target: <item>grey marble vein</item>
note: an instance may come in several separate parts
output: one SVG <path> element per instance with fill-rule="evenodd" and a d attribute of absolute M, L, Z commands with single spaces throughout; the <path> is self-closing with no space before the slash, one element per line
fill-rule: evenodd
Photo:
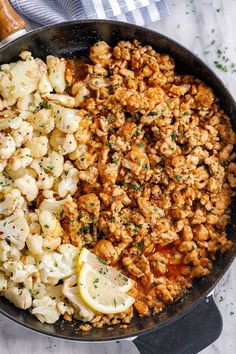
<path fill-rule="evenodd" d="M 163 21 L 157 22 L 148 27 L 163 33 L 181 43 L 198 55 L 211 67 L 224 82 L 236 99 L 236 72 L 232 73 L 233 69 L 232 65 L 236 62 L 236 52 L 235 29 L 236 0 L 168 0 L 171 12 L 171 16 Z M 19 326 L 0 315 L 0 354 L 62 354 L 66 353 L 71 354 L 93 354 L 96 349 L 96 354 L 137 354 L 138 352 L 135 346 L 130 342 L 126 341 L 117 343 L 101 344 L 82 344 L 54 339 L 31 332 Z M 224 324 L 222 333 L 220 337 L 217 341 L 201 352 L 201 354 L 236 354 L 236 262 L 235 262 L 215 290 L 215 295 L 216 301 L 222 315 Z M 217 53 L 218 50 L 225 51 L 225 55 L 228 59 L 227 66 L 229 72 L 224 72 L 216 68 L 214 62 L 219 59 Z"/>

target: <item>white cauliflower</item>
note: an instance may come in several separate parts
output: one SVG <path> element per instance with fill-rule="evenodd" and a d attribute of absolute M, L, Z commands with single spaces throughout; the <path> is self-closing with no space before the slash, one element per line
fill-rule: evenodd
<path fill-rule="evenodd" d="M 9 178 L 5 177 L 1 172 L 0 177 L 0 192 L 4 192 L 5 194 L 5 191 L 9 192 L 9 189 L 11 188 L 10 186 L 12 185 L 12 181 Z"/>
<path fill-rule="evenodd" d="M 52 190 L 45 190 L 41 192 L 43 193 L 42 194 L 45 199 L 54 199 L 54 191 Z"/>
<path fill-rule="evenodd" d="M 15 182 L 16 187 L 20 190 L 23 195 L 25 195 L 27 200 L 29 201 L 33 201 L 37 197 L 38 193 L 38 187 L 35 179 L 29 175 L 25 175 L 25 176 L 16 179 Z"/>
<path fill-rule="evenodd" d="M 70 95 L 56 94 L 47 93 L 43 95 L 42 96 L 42 97 L 48 99 L 46 100 L 52 101 L 56 103 L 61 106 L 56 106 L 58 107 L 65 106 L 63 107 L 73 108 L 75 104 L 75 100 L 74 97 L 68 96 Z"/>
<path fill-rule="evenodd" d="M 46 173 L 43 167 L 42 166 L 43 162 L 43 158 L 39 159 L 34 159 L 30 166 L 33 170 L 35 170 L 38 176 L 37 177 L 37 185 L 39 189 L 51 189 L 53 185 L 54 181 L 54 179 L 53 175 Z"/>
<path fill-rule="evenodd" d="M 25 168 L 30 165 L 33 159 L 30 155 L 30 150 L 27 148 L 21 148 L 16 151 L 13 154 L 10 158 L 8 162 L 8 169 L 15 171 L 21 168 Z"/>
<path fill-rule="evenodd" d="M 77 131 L 78 129 L 81 118 L 78 114 L 78 110 L 67 108 L 54 104 L 52 106 L 52 111 L 55 118 L 56 127 L 62 132 L 71 134 Z"/>
<path fill-rule="evenodd" d="M 35 60 L 36 64 L 37 63 L 40 73 L 40 78 L 38 86 L 38 90 L 41 94 L 54 91 L 53 90 L 53 88 L 50 82 L 47 69 L 47 66 L 41 59 L 37 58 Z"/>
<path fill-rule="evenodd" d="M 17 108 L 20 110 L 25 111 L 34 111 L 36 108 L 34 100 L 34 95 L 31 93 L 29 94 L 18 98 L 17 104 Z"/>
<path fill-rule="evenodd" d="M 2 292 L 6 290 L 7 288 L 7 278 L 4 273 L 0 271 L 0 292 Z"/>
<path fill-rule="evenodd" d="M 39 206 L 39 210 L 41 211 L 43 210 L 47 210 L 57 215 L 58 216 L 63 217 L 65 213 L 64 212 L 64 207 L 65 203 L 72 199 L 69 197 L 66 198 L 61 200 L 48 199 L 44 199 Z"/>
<path fill-rule="evenodd" d="M 4 271 L 8 276 L 14 283 L 22 283 L 31 275 L 37 270 L 36 266 L 32 264 L 25 264 L 21 261 L 13 261 L 9 260 L 11 261 L 7 261 L 3 264 L 2 268 Z"/>
<path fill-rule="evenodd" d="M 59 130 L 60 129 L 56 129 L 51 133 L 50 143 L 53 149 L 60 152 L 63 155 L 69 154 L 76 150 L 77 146 L 77 143 L 75 138 L 73 134 L 66 134 Z"/>
<path fill-rule="evenodd" d="M 24 202 L 24 198 L 21 195 L 20 191 L 17 189 L 11 189 L 11 191 L 7 193 L 6 192 L 5 199 L 1 202 L 0 203 L 0 215 L 7 215 L 7 216 L 11 214 L 16 210 L 14 209 L 21 209 L 22 206 Z"/>
<path fill-rule="evenodd" d="M 11 249 L 10 245 L 4 240 L 0 240 L 0 261 L 3 262 L 7 261 L 10 253 Z"/>
<path fill-rule="evenodd" d="M 24 310 L 30 308 L 32 304 L 32 298 L 29 289 L 20 289 L 15 286 L 6 290 L 4 296 L 17 307 Z"/>
<path fill-rule="evenodd" d="M 38 256 L 43 254 L 43 238 L 41 235 L 35 234 L 29 234 L 26 241 L 27 246 L 30 252 L 34 255 Z"/>
<path fill-rule="evenodd" d="M 31 138 L 31 140 L 27 142 L 25 146 L 30 150 L 30 153 L 33 158 L 40 158 L 46 155 L 48 150 L 48 139 L 46 136 L 42 136 L 36 137 L 37 136 Z"/>
<path fill-rule="evenodd" d="M 87 321 L 91 321 L 95 316 L 95 314 L 92 309 L 89 308 L 83 301 L 79 296 L 79 292 L 77 284 L 78 280 L 78 278 L 77 274 L 73 274 L 71 277 L 65 280 L 64 281 L 62 289 L 62 292 L 67 299 L 71 302 L 73 306 L 77 309 L 82 320 Z"/>
<path fill-rule="evenodd" d="M 41 226 L 43 235 L 44 237 L 55 238 L 59 237 L 63 235 L 63 230 L 58 219 L 57 218 L 54 214 L 47 210 L 41 210 L 39 214 L 39 222 Z"/>
<path fill-rule="evenodd" d="M 0 157 L 0 172 L 2 172 L 5 168 L 7 164 L 7 160 L 6 159 L 4 160 L 3 161 Z"/>
<path fill-rule="evenodd" d="M 14 129 L 15 130 L 19 128 L 22 122 L 22 118 L 19 116 L 17 117 L 9 118 L 1 118 L 0 121 L 0 130 L 10 129 Z"/>
<path fill-rule="evenodd" d="M 34 117 L 31 123 L 33 126 L 33 128 L 43 134 L 48 134 L 53 130 L 55 125 L 51 110 L 43 108 L 34 114 Z"/>
<path fill-rule="evenodd" d="M 47 56 L 46 61 L 49 73 L 49 79 L 54 89 L 57 93 L 63 93 L 66 87 L 65 76 L 66 64 L 66 60 L 63 58 L 60 59 L 51 55 Z"/>
<path fill-rule="evenodd" d="M 33 308 L 31 312 L 32 314 L 36 316 L 39 321 L 43 323 L 45 322 L 50 324 L 54 323 L 59 319 L 60 315 L 60 314 L 57 308 L 57 301 L 53 299 L 52 299 L 48 296 L 44 296 L 43 298 L 39 299 L 34 299 L 33 302 Z"/>
<path fill-rule="evenodd" d="M 67 305 L 62 301 L 61 301 L 57 303 L 57 308 L 60 313 L 60 314 L 64 315 L 65 313 L 72 314 L 74 313 L 74 309 L 71 305 Z"/>
<path fill-rule="evenodd" d="M 33 298 L 35 299 L 39 299 L 47 295 L 47 291 L 46 284 L 44 284 L 41 280 L 40 273 L 38 270 L 34 275 L 33 279 L 32 290 Z"/>
<path fill-rule="evenodd" d="M 25 61 L 17 61 L 19 62 L 9 64 L 9 66 L 6 71 L 0 72 L 0 89 L 2 97 L 7 99 L 10 97 L 17 99 L 31 93 L 37 89 L 40 73 L 37 65 L 33 58 L 29 56 Z"/>
<path fill-rule="evenodd" d="M 48 283 L 52 285 L 57 284 L 59 280 L 66 278 L 72 274 L 76 266 L 76 262 L 78 253 L 78 249 L 71 245 L 63 245 L 59 246 L 58 251 L 60 252 L 52 252 L 41 256 L 40 261 L 38 266 L 41 271 L 41 278 L 44 283 Z"/>
<path fill-rule="evenodd" d="M 16 146 L 15 142 L 12 136 L 8 135 L 6 135 L 0 134 L 0 159 L 2 159 L 2 160 L 10 158 L 13 154 L 15 152 Z"/>
<path fill-rule="evenodd" d="M 55 151 L 52 151 L 52 152 L 48 154 L 48 156 L 43 158 L 42 161 L 42 167 L 47 171 L 54 175 L 55 177 L 59 177 L 62 173 L 63 171 L 63 167 L 64 159 L 62 155 Z"/>
<path fill-rule="evenodd" d="M 24 212 L 21 210 L 16 210 L 13 214 L 6 218 L 2 220 L 0 220 L 0 239 L 6 239 L 8 240 L 20 250 L 24 248 L 25 244 L 25 242 L 29 233 L 29 227 L 27 222 L 24 216 Z"/>
<path fill-rule="evenodd" d="M 15 145 L 18 147 L 22 147 L 20 146 L 25 143 L 31 139 L 33 134 L 33 128 L 31 124 L 25 121 L 24 120 L 18 129 L 11 132 L 11 134 L 15 141 Z"/>
<path fill-rule="evenodd" d="M 79 173 L 77 169 L 75 168 L 71 168 L 67 173 L 67 171 L 61 176 L 61 180 L 58 185 L 58 193 L 60 197 L 64 197 L 68 194 L 73 195 L 77 190 L 77 186 L 79 179 Z"/>
<path fill-rule="evenodd" d="M 4 240 L 0 240 L 0 261 L 3 262 L 4 262 L 10 259 L 19 261 L 22 255 L 20 251 L 14 246 L 13 245 L 11 246 Z"/>
<path fill-rule="evenodd" d="M 76 150 L 73 152 L 69 154 L 69 158 L 72 160 L 77 160 L 84 155 L 84 154 L 87 150 L 87 146 L 84 144 L 78 144 Z"/>
<path fill-rule="evenodd" d="M 55 251 L 61 243 L 61 237 L 55 237 L 57 238 L 49 237 L 44 237 L 43 240 L 43 250 L 48 252 Z"/>

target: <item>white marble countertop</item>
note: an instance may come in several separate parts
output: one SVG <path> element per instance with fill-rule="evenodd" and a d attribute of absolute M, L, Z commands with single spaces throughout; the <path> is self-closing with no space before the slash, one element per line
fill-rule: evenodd
<path fill-rule="evenodd" d="M 171 13 L 170 17 L 164 20 L 152 24 L 149 27 L 162 33 L 176 40 L 200 56 L 221 78 L 226 84 L 236 100 L 236 71 L 232 72 L 236 63 L 235 21 L 236 5 L 236 0 L 168 0 Z M 127 341 L 118 343 L 98 344 L 82 344 L 49 338 L 20 327 L 2 316 L 0 316 L 0 354 L 42 354 L 62 354 L 66 353 L 71 354 L 92 354 L 96 349 L 96 354 L 104 354 L 108 353 L 117 354 L 136 354 L 139 352 L 132 343 Z M 236 353 L 236 270 L 236 262 L 234 262 L 227 274 L 217 287 L 215 292 L 216 296 L 216 301 L 223 317 L 223 330 L 219 339 L 210 346 L 201 352 L 201 354 L 232 354 Z M 221 55 L 229 59 L 226 64 L 228 73 L 216 68 L 214 61 L 223 63 L 222 59 L 218 58 L 217 50 L 226 51 L 226 53 Z"/>

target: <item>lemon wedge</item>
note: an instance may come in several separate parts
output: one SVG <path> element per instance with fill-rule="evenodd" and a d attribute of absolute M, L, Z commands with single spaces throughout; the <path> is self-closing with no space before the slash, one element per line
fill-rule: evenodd
<path fill-rule="evenodd" d="M 122 312 L 128 309 L 134 302 L 134 298 L 119 290 L 119 287 L 114 286 L 107 277 L 104 276 L 98 271 L 89 265 L 84 263 L 81 267 L 79 272 L 78 281 L 78 285 L 79 293 L 84 302 L 92 309 L 97 312 L 105 314 L 109 314 Z"/>
<path fill-rule="evenodd" d="M 103 260 L 92 253 L 87 249 L 83 248 L 79 256 L 78 261 L 78 272 L 80 272 L 80 269 L 83 264 L 89 264 L 92 268 L 98 272 L 110 281 L 114 286 L 118 287 L 118 291 L 123 292 L 127 292 L 132 288 L 134 284 L 133 280 L 125 276 L 114 268 L 110 266 Z"/>

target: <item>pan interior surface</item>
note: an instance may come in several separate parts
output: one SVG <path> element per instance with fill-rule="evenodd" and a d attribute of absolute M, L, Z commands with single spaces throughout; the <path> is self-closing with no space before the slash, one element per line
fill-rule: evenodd
<path fill-rule="evenodd" d="M 189 51 L 174 41 L 156 32 L 137 26 L 119 22 L 96 20 L 87 20 L 69 22 L 43 28 L 31 32 L 0 49 L 0 64 L 15 61 L 19 53 L 24 50 L 30 50 L 35 57 L 45 58 L 49 54 L 57 56 L 70 57 L 87 56 L 89 47 L 99 40 L 104 40 L 112 46 L 121 40 L 130 40 L 137 39 L 144 44 L 149 44 L 159 52 L 170 54 L 175 59 L 177 72 L 196 76 L 208 84 L 214 91 L 216 95 L 220 100 L 220 105 L 230 117 L 234 130 L 236 129 L 236 105 L 232 97 L 222 83 L 215 75 L 202 61 Z M 231 207 L 231 218 L 232 222 L 227 229 L 228 237 L 234 242 L 234 247 L 224 255 L 217 258 L 212 272 L 206 277 L 195 281 L 191 290 L 182 298 L 159 315 L 154 317 L 134 317 L 131 323 L 125 330 L 115 326 L 110 332 L 105 327 L 87 332 L 80 331 L 78 322 L 69 322 L 61 320 L 52 325 L 41 323 L 28 312 L 19 310 L 2 297 L 0 297 L 0 311 L 6 316 L 31 329 L 49 335 L 72 340 L 89 341 L 95 341 L 114 340 L 127 337 L 131 337 L 143 332 L 168 324 L 189 310 L 206 296 L 212 290 L 231 264 L 236 254 L 235 222 L 236 218 L 236 202 L 234 201 Z"/>

